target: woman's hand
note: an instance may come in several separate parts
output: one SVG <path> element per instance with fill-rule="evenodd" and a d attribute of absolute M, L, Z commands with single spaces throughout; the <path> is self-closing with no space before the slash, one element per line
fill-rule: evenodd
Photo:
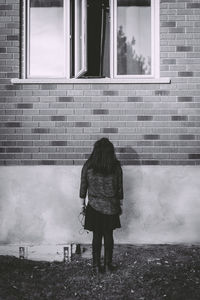
<path fill-rule="evenodd" d="M 81 214 L 85 216 L 86 210 L 86 205 L 84 205 L 86 204 L 82 205 Z"/>
<path fill-rule="evenodd" d="M 85 215 L 86 208 L 85 199 L 83 198 L 79 198 L 81 199 L 81 203 L 82 207 L 81 210 L 81 214 Z"/>

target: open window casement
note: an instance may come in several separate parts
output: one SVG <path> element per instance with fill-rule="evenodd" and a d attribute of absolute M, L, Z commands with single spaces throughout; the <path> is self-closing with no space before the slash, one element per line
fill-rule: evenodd
<path fill-rule="evenodd" d="M 77 78 L 84 74 L 87 70 L 87 0 L 75 0 L 75 61 L 74 59 L 75 67 L 75 78 Z"/>

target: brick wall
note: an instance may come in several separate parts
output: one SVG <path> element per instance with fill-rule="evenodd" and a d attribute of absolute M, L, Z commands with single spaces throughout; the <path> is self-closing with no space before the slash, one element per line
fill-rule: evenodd
<path fill-rule="evenodd" d="M 144 164 L 153 165 L 195 165 L 200 163 L 200 0 L 161 0 L 161 28 L 160 33 L 161 55 L 161 77 L 171 77 L 171 84 L 26 84 L 11 84 L 10 78 L 20 77 L 20 33 L 19 0 L 0 0 L 0 97 L 0 165 L 73 165 L 82 164 L 91 151 L 93 143 L 101 137 L 106 136 L 114 143 L 118 157 L 124 165 Z"/>

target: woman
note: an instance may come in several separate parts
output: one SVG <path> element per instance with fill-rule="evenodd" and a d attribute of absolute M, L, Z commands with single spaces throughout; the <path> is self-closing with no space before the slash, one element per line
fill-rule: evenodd
<path fill-rule="evenodd" d="M 89 158 L 83 166 L 81 174 L 80 197 L 82 201 L 82 210 L 85 215 L 85 223 L 84 227 L 85 229 L 93 232 L 92 250 L 93 258 L 93 268 L 96 273 L 103 271 L 100 263 L 101 257 L 102 237 L 104 237 L 104 265 L 105 271 L 111 271 L 115 268 L 112 264 L 112 259 L 114 242 L 113 237 L 113 230 L 121 227 L 119 216 L 122 212 L 121 208 L 123 201 L 123 179 L 121 166 L 115 155 L 114 146 L 107 138 L 102 138 L 95 143 L 93 150 Z M 85 199 L 88 192 L 88 203 L 86 208 Z"/>

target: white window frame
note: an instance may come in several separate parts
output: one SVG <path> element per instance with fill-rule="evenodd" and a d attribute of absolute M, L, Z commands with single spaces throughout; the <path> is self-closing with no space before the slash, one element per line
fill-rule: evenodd
<path fill-rule="evenodd" d="M 87 15 L 87 0 L 74 0 L 75 2 L 75 78 L 77 78 L 83 74 L 87 71 L 87 46 L 86 42 L 87 38 L 86 36 L 87 32 L 87 19 L 86 21 Z M 78 9 L 80 9 L 81 9 L 82 19 L 81 38 L 81 54 L 82 58 L 81 59 L 82 62 L 81 69 L 79 69 L 77 61 L 79 57 L 78 40 L 80 38 L 78 34 L 79 21 L 81 21 L 78 18 Z M 78 5 L 80 5 L 80 7 L 78 8 Z M 79 4 L 80 2 L 81 4 L 81 5 Z"/>
<path fill-rule="evenodd" d="M 70 0 L 64 0 L 64 4 L 63 8 L 64 12 L 64 43 L 66 48 L 64 48 L 65 50 L 65 57 L 64 61 L 65 73 L 65 78 L 70 78 L 70 67 L 71 63 L 70 58 Z"/>
<path fill-rule="evenodd" d="M 152 57 L 152 75 L 117 75 L 116 65 L 117 67 L 117 59 L 116 55 L 117 51 L 117 17 L 116 13 L 117 7 L 117 0 L 110 0 L 110 77 L 97 79 L 97 78 L 92 79 L 80 78 L 70 78 L 70 63 L 71 65 L 70 56 L 70 0 L 64 0 L 64 33 L 65 53 L 64 58 L 65 74 L 63 78 L 53 77 L 36 77 L 30 76 L 29 71 L 29 26 L 29 20 L 30 0 L 23 0 L 23 23 L 24 27 L 23 34 L 23 39 L 22 43 L 24 48 L 22 68 L 22 79 L 12 79 L 13 83 L 23 82 L 26 83 L 30 82 L 53 83 L 53 82 L 62 83 L 109 83 L 170 83 L 170 78 L 160 78 L 160 0 L 151 0 L 151 21 L 152 35 L 151 37 L 152 41 L 151 45 Z M 87 25 L 86 18 L 87 20 L 87 13 L 84 7 L 86 0 L 82 0 L 83 19 L 82 34 L 85 37 L 82 40 L 82 47 L 86 50 L 82 52 L 84 65 L 81 72 L 85 72 L 87 67 L 86 31 Z"/>
<path fill-rule="evenodd" d="M 160 31 L 159 32 L 160 24 L 159 16 L 160 8 L 160 4 L 159 6 L 160 1 L 156 0 L 151 0 L 151 62 L 152 60 L 151 66 L 151 70 L 152 70 L 150 75 L 117 75 L 117 0 L 111 0 L 111 13 L 112 19 L 111 23 L 113 26 L 111 29 L 112 36 L 111 39 L 112 50 L 111 54 L 111 58 L 112 62 L 111 67 L 113 71 L 113 78 L 126 79 L 135 79 L 139 78 L 144 79 L 148 79 L 159 78 L 160 74 L 160 47 L 159 49 L 160 41 L 160 37 L 159 39 Z"/>

